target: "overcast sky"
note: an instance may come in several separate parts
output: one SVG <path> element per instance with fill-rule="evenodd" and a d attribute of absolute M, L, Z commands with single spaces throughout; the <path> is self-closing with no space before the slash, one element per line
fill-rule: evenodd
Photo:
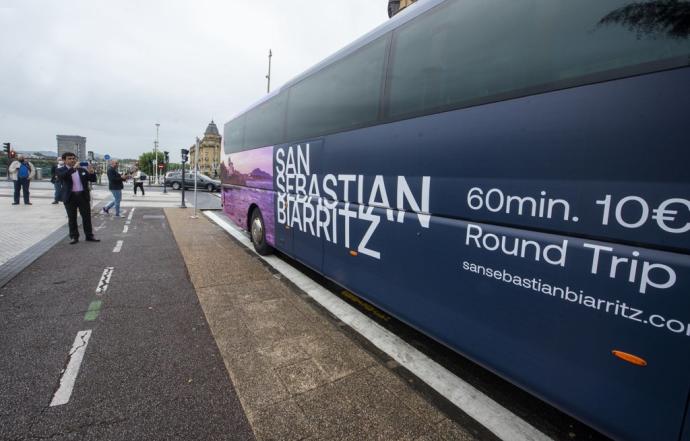
<path fill-rule="evenodd" d="M 88 150 L 123 158 L 134 157 L 152 148 L 156 135 L 155 123 L 160 123 L 160 148 L 171 152 L 171 160 L 179 161 L 179 150 L 193 144 L 196 136 L 201 136 L 212 118 L 221 130 L 225 122 L 265 94 L 268 50 L 273 49 L 272 90 L 388 19 L 387 0 L 71 0 L 0 0 L 0 142 L 10 141 L 17 150 L 57 150 L 56 134 L 86 136 Z"/>

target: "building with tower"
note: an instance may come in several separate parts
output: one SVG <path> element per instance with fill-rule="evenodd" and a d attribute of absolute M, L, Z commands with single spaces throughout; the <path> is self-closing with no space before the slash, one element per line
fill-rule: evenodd
<path fill-rule="evenodd" d="M 197 156 L 196 145 L 192 145 L 189 149 L 189 157 L 192 165 L 197 162 L 201 173 L 208 175 L 210 177 L 217 178 L 220 176 L 221 146 L 221 140 L 222 138 L 214 121 L 212 120 L 207 127 L 203 137 L 200 141 L 198 154 Z"/>
<path fill-rule="evenodd" d="M 87 161 L 86 137 L 75 135 L 57 135 L 57 153 L 58 157 L 67 152 L 71 152 L 75 154 L 79 161 Z"/>

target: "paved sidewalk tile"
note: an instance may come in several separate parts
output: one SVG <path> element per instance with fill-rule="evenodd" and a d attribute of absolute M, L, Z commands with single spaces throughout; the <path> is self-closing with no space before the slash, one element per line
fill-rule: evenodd
<path fill-rule="evenodd" d="M 255 256 L 233 240 L 221 229 L 204 218 L 190 219 L 187 212 L 179 209 L 166 209 L 165 211 L 205 314 L 246 414 L 258 440 L 450 440 L 476 440 L 475 436 L 458 425 L 388 369 L 382 361 L 364 349 L 344 332 L 331 317 L 308 302 L 297 292 L 278 278 Z"/>

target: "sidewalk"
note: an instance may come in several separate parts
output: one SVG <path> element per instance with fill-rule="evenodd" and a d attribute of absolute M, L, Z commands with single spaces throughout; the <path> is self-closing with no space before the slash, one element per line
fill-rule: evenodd
<path fill-rule="evenodd" d="M 13 182 L 3 181 L 0 184 L 0 245 L 0 267 L 47 238 L 54 232 L 64 231 L 63 237 L 67 235 L 67 217 L 62 204 L 52 204 L 54 193 L 53 185 L 47 181 L 37 181 L 31 183 L 30 192 L 30 200 L 33 205 L 24 205 L 20 195 L 20 205 L 13 206 Z M 143 207 L 162 208 L 179 206 L 181 195 L 173 193 L 147 192 L 147 196 L 134 196 L 129 186 L 124 190 L 121 206 L 125 211 L 133 207 Z M 107 185 L 95 186 L 92 192 L 92 206 L 100 206 L 112 198 L 111 194 L 107 189 Z M 95 226 L 99 215 L 95 211 L 92 218 Z"/>
<path fill-rule="evenodd" d="M 272 272 L 255 256 L 204 217 L 190 219 L 188 211 L 166 208 L 166 214 L 185 261 L 188 272 L 244 410 L 258 440 L 452 440 L 472 440 L 476 438 L 421 396 L 392 371 L 398 364 L 364 348 L 342 328 L 342 323 L 308 300 L 306 295 Z"/>

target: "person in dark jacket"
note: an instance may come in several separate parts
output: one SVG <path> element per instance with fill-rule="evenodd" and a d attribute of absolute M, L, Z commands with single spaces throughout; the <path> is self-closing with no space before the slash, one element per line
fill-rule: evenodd
<path fill-rule="evenodd" d="M 96 176 L 91 165 L 86 169 L 78 166 L 76 155 L 70 152 L 65 152 L 62 156 L 65 166 L 56 169 L 56 174 L 58 178 L 62 183 L 62 190 L 61 195 L 68 217 L 70 244 L 76 244 L 79 240 L 79 234 L 77 222 L 77 210 L 82 218 L 82 224 L 86 240 L 92 242 L 99 242 L 100 240 L 95 238 L 92 231 L 90 197 L 89 182 L 96 182 Z"/>
<path fill-rule="evenodd" d="M 107 171 L 107 175 L 109 183 L 109 189 L 113 196 L 113 201 L 110 202 L 102 208 L 103 213 L 108 214 L 110 208 L 115 207 L 115 217 L 121 217 L 120 212 L 120 204 L 122 196 L 122 191 L 124 187 L 124 183 L 129 177 L 129 175 L 122 176 L 118 171 L 118 160 L 111 160 Z"/>
<path fill-rule="evenodd" d="M 57 174 L 57 169 L 64 166 L 64 160 L 58 157 L 57 163 L 51 166 L 51 182 L 54 186 L 54 200 L 51 204 L 57 204 L 60 202 L 62 194 L 62 180 L 60 180 Z"/>

